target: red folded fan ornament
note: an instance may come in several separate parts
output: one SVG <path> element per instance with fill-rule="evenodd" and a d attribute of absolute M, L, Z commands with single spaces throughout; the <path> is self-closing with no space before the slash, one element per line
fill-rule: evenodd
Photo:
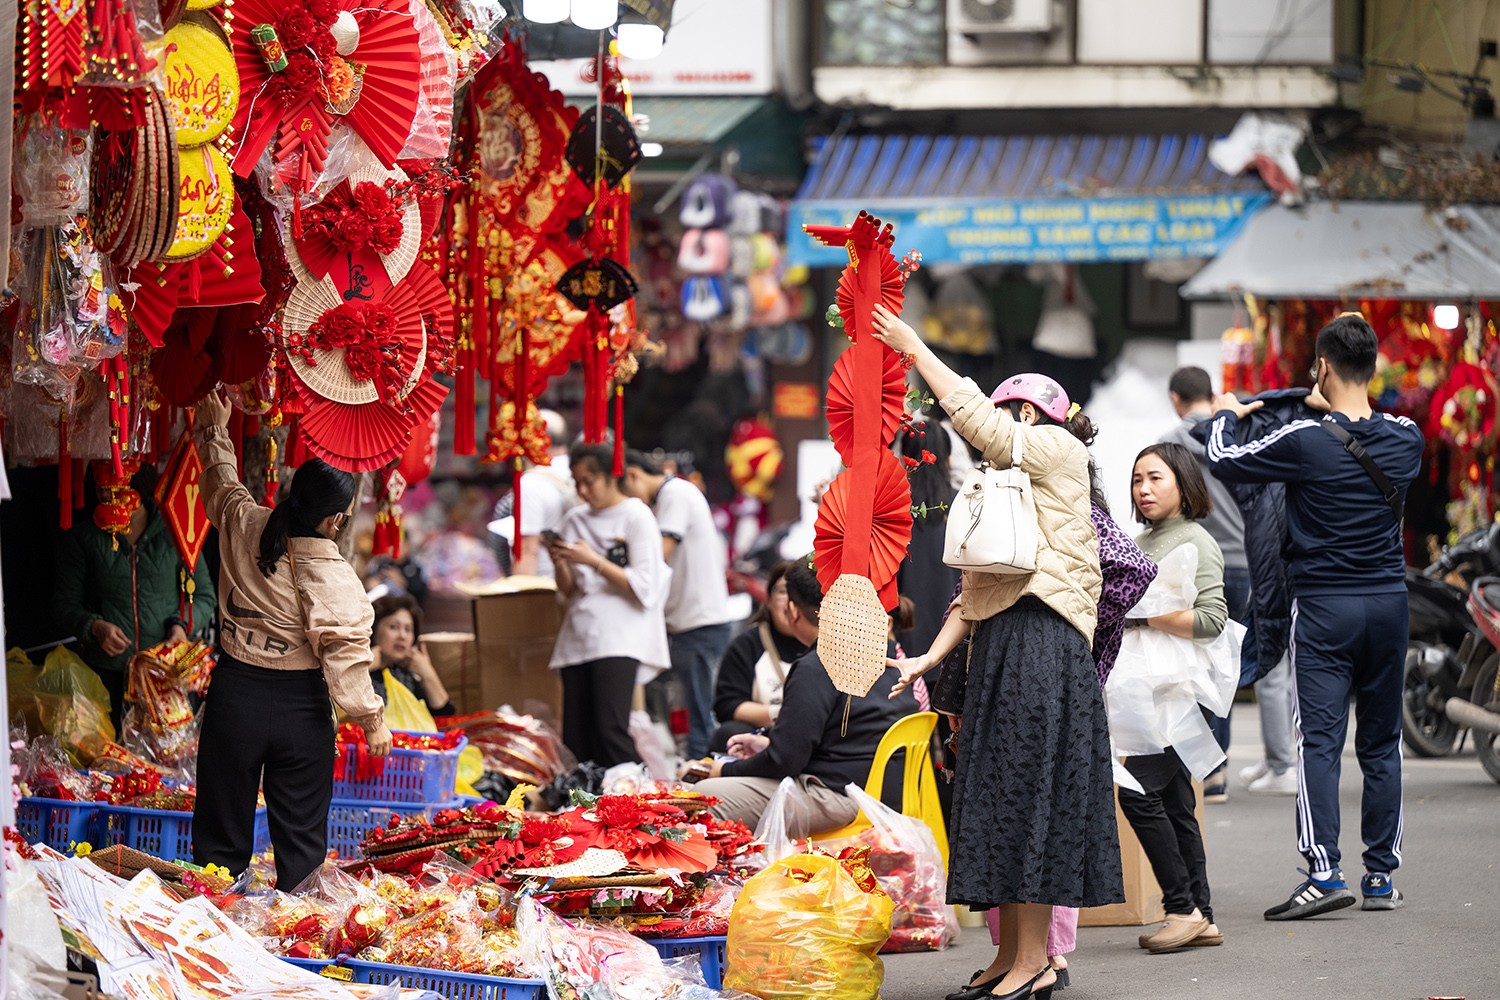
<path fill-rule="evenodd" d="M 309 192 L 327 162 L 329 137 L 335 124 L 341 122 L 354 130 L 384 166 L 392 166 L 404 147 L 416 115 L 421 82 L 416 69 L 421 57 L 420 34 L 404 0 L 237 0 L 232 41 L 244 96 L 237 110 L 233 129 L 238 140 L 233 163 L 236 174 L 248 177 L 269 147 L 279 180 L 301 194 Z"/>
<path fill-rule="evenodd" d="M 447 388 L 431 379 L 433 372 L 452 370 L 452 305 L 439 278 L 426 268 L 415 268 L 406 279 L 376 300 L 342 299 L 330 280 L 298 284 L 287 304 L 281 345 L 296 394 L 304 410 L 297 424 L 309 449 L 334 466 L 352 472 L 374 471 L 399 457 L 410 443 L 415 427 L 429 420 L 445 399 Z"/>
<path fill-rule="evenodd" d="M 899 357 L 871 334 L 871 318 L 876 304 L 900 313 L 906 272 L 891 252 L 893 229 L 863 210 L 849 227 L 805 227 L 805 232 L 826 245 L 844 247 L 850 260 L 839 281 L 837 305 L 852 346 L 840 359 L 829 385 L 829 418 L 835 443 L 846 466 L 834 481 L 824 499 L 815 527 L 815 566 L 825 594 L 819 654 L 839 691 L 863 697 L 884 671 L 888 613 L 897 603 L 895 576 L 911 536 L 910 488 L 890 448 L 904 408 L 904 381 Z"/>

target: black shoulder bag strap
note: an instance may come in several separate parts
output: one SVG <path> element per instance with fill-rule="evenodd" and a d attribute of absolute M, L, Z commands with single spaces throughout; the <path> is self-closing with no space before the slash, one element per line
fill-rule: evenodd
<path fill-rule="evenodd" d="M 1335 421 L 1329 419 L 1321 421 L 1320 425 L 1340 441 L 1345 450 L 1361 464 L 1391 509 L 1399 525 L 1404 522 L 1404 506 L 1398 490 L 1359 442 L 1344 428 Z"/>

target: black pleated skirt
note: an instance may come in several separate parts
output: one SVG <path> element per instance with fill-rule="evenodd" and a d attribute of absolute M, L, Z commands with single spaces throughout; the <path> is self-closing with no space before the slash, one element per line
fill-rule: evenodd
<path fill-rule="evenodd" d="M 1040 600 L 1027 597 L 1013 607 L 978 624 L 973 635 L 954 789 L 948 902 L 981 907 L 1024 901 L 1085 908 L 1124 901 L 1106 713 L 1089 644 L 1077 629 Z"/>

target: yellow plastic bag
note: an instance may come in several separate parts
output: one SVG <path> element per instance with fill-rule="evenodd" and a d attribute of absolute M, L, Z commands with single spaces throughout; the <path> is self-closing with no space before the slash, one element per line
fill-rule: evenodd
<path fill-rule="evenodd" d="M 883 980 L 883 964 L 877 953 L 890 936 L 893 906 L 868 867 L 868 850 L 845 852 L 851 856 L 842 860 L 824 854 L 793 854 L 748 880 L 732 908 L 726 952 L 725 987 L 755 994 L 762 1000 L 871 1000 L 878 997 Z"/>
<path fill-rule="evenodd" d="M 43 729 L 54 736 L 76 766 L 85 767 L 115 739 L 115 731 L 110 716 L 110 697 L 100 677 L 77 654 L 59 645 L 49 653 L 40 672 L 32 680 L 30 694 L 35 700 Z"/>
<path fill-rule="evenodd" d="M 438 728 L 426 704 L 403 684 L 392 676 L 389 670 L 383 670 L 386 698 L 385 720 L 389 729 L 413 732 L 437 732 Z M 483 755 L 479 748 L 470 746 L 460 755 L 455 794 L 473 796 L 478 794 L 473 788 L 473 782 L 482 778 L 484 771 Z"/>

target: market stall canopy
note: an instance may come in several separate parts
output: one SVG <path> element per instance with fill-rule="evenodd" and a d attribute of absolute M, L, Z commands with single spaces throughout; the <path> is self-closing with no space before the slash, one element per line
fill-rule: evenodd
<path fill-rule="evenodd" d="M 1464 205 L 1436 211 L 1414 202 L 1317 202 L 1297 211 L 1276 205 L 1256 215 L 1222 253 L 1184 286 L 1182 296 L 1193 299 L 1229 297 L 1247 293 L 1269 298 L 1351 298 L 1371 296 L 1400 299 L 1491 299 L 1500 297 L 1500 207 Z"/>
<path fill-rule="evenodd" d="M 682 169 L 695 160 L 733 146 L 739 153 L 737 169 L 746 174 L 792 178 L 801 176 L 801 117 L 775 97 L 755 95 L 692 96 L 654 95 L 635 97 L 630 104 L 633 115 L 647 119 L 647 127 L 638 133 L 642 142 L 660 144 L 663 148 L 660 157 L 644 163 L 642 168 L 658 172 Z M 592 98 L 569 97 L 568 104 L 584 109 L 593 106 Z"/>
<path fill-rule="evenodd" d="M 961 264 L 1118 261 L 1212 257 L 1271 196 L 1256 175 L 1235 177 L 1222 173 L 1207 159 L 1211 137 L 1204 135 L 1068 135 L 1016 136 L 850 135 L 823 139 L 789 214 L 788 245 L 791 262 L 837 267 L 847 256 L 799 235 L 804 225 L 847 225 L 863 207 L 895 225 L 901 246 L 919 248 L 926 263 Z"/>

